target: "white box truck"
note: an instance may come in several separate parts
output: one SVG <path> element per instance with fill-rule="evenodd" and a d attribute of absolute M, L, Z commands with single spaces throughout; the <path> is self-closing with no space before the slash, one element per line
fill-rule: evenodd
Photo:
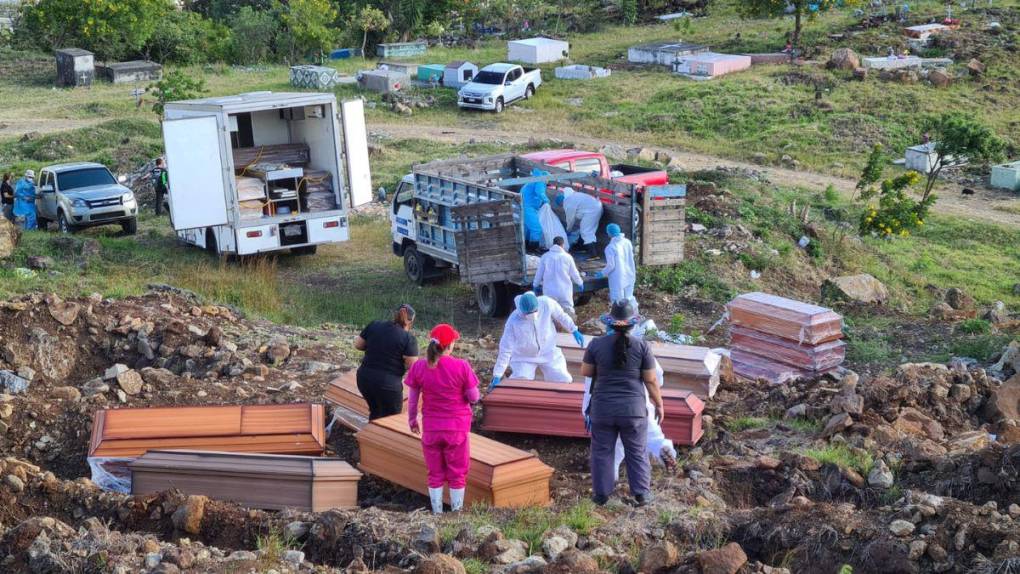
<path fill-rule="evenodd" d="M 286 250 L 296 254 L 313 254 L 318 245 L 349 240 L 348 211 L 373 199 L 363 104 L 361 99 L 338 103 L 333 94 L 256 92 L 227 96 L 166 103 L 163 131 L 170 190 L 169 201 L 172 224 L 181 240 L 219 254 L 246 255 Z"/>

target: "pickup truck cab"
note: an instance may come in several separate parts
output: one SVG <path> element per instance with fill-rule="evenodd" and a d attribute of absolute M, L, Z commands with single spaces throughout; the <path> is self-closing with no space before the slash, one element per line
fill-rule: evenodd
<path fill-rule="evenodd" d="M 534 68 L 524 68 L 516 64 L 496 63 L 482 68 L 470 82 L 461 87 L 458 93 L 458 106 L 462 108 L 480 109 L 500 113 L 504 110 L 506 105 L 518 100 L 529 99 L 542 82 L 540 69 Z"/>
<path fill-rule="evenodd" d="M 51 221 L 57 222 L 60 232 L 68 233 L 80 228 L 110 224 L 119 224 L 125 233 L 134 234 L 137 229 L 138 205 L 133 192 L 121 184 L 107 168 L 101 164 L 82 162 L 47 166 L 41 170 L 38 182 L 38 190 L 36 202 L 37 216 L 41 228 Z"/>
<path fill-rule="evenodd" d="M 669 177 L 666 171 L 623 164 L 609 164 L 607 158 L 602 153 L 568 149 L 554 149 L 524 154 L 524 158 L 574 172 L 595 173 L 598 177 L 632 185 L 647 186 L 665 185 L 669 183 Z"/>

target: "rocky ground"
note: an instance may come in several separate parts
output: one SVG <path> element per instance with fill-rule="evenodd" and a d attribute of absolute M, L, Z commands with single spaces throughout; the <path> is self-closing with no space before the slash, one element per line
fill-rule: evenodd
<path fill-rule="evenodd" d="M 85 458 L 92 414 L 99 407 L 320 401 L 326 382 L 354 364 L 349 344 L 353 332 L 295 329 L 244 319 L 237 310 L 204 304 L 188 293 L 157 285 L 148 295 L 115 301 L 94 297 L 64 301 L 53 295 L 32 295 L 0 303 L 0 570 L 7 572 L 490 572 L 836 572 L 845 563 L 859 572 L 1009 572 L 1020 565 L 1020 498 L 1016 468 L 1020 461 L 1020 345 L 1012 344 L 996 364 L 906 364 L 887 375 L 861 377 L 851 371 L 781 386 L 727 381 L 707 408 L 705 440 L 682 453 L 677 473 L 655 470 L 656 505 L 638 509 L 624 494 L 599 510 L 580 503 L 589 496 L 585 441 L 501 435 L 496 438 L 535 452 L 555 468 L 552 509 L 541 514 L 550 527 L 522 529 L 522 514 L 481 509 L 437 519 L 425 513 L 423 497 L 367 476 L 359 488 L 362 509 L 311 514 L 259 511 L 175 492 L 135 497 L 103 491 L 91 482 Z M 496 342 L 487 338 L 464 342 L 463 352 L 485 370 Z M 358 456 L 353 434 L 339 430 L 330 437 L 330 450 L 354 462 Z M 585 520 L 551 520 L 568 514 Z"/>

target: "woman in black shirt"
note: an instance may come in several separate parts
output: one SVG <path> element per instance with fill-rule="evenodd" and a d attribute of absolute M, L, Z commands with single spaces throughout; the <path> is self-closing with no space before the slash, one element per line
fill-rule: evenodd
<path fill-rule="evenodd" d="M 654 407 L 656 420 L 661 422 L 663 415 L 663 404 L 656 377 L 655 359 L 648 344 L 641 339 L 631 336 L 630 332 L 639 319 L 635 309 L 628 300 L 613 303 L 611 313 L 603 317 L 612 330 L 609 334 L 593 339 L 587 347 L 582 363 L 582 376 L 591 377 L 591 398 L 585 414 L 591 437 L 591 470 L 593 485 L 593 501 L 601 506 L 607 502 L 615 487 L 616 464 L 614 460 L 614 452 L 618 437 L 623 444 L 630 491 L 640 507 L 649 503 L 652 497 L 650 490 L 651 468 L 646 451 L 648 417 L 646 393 Z"/>
<path fill-rule="evenodd" d="M 354 342 L 355 348 L 365 353 L 357 373 L 357 385 L 368 406 L 371 420 L 400 413 L 403 405 L 403 389 L 402 380 L 407 370 L 418 358 L 418 348 L 416 340 L 410 333 L 415 317 L 415 311 L 410 305 L 404 304 L 399 307 L 394 314 L 392 321 L 374 321 L 364 328 Z"/>

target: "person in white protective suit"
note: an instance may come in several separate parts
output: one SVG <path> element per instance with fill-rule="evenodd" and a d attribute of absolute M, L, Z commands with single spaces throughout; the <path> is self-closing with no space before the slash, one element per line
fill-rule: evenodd
<path fill-rule="evenodd" d="M 598 199 L 588 194 L 576 191 L 572 188 L 566 187 L 556 198 L 556 204 L 562 206 L 565 212 L 565 227 L 568 233 L 573 232 L 576 226 L 579 231 L 583 250 L 592 255 L 596 247 L 596 234 L 603 211 L 603 205 Z"/>
<path fill-rule="evenodd" d="M 612 239 L 605 249 L 606 266 L 601 270 L 595 273 L 596 278 L 608 277 L 610 303 L 625 300 L 630 301 L 636 311 L 638 307 L 638 303 L 634 296 L 634 289 L 636 278 L 636 270 L 633 245 L 627 238 L 623 236 L 619 225 L 611 222 L 606 228 L 606 232 Z"/>
<path fill-rule="evenodd" d="M 563 249 L 564 237 L 556 237 L 550 250 L 541 256 L 533 283 L 533 289 L 536 294 L 544 295 L 553 299 L 562 306 L 565 311 L 573 317 L 576 317 L 574 307 L 574 286 L 583 287 L 583 281 L 573 257 Z"/>
<path fill-rule="evenodd" d="M 571 318 L 556 301 L 549 297 L 536 295 L 529 291 L 515 298 L 516 309 L 509 317 L 504 328 L 494 369 L 490 391 L 497 386 L 505 374 L 507 367 L 512 370 L 512 379 L 534 380 L 537 368 L 541 368 L 544 380 L 551 382 L 572 382 L 572 377 L 568 371 L 566 360 L 556 343 L 556 324 L 571 332 L 578 344 L 584 347 L 584 339 Z"/>
<path fill-rule="evenodd" d="M 665 436 L 660 423 L 656 420 L 654 407 L 646 391 L 646 405 L 648 413 L 647 438 L 646 452 L 655 464 L 660 464 L 672 471 L 676 466 L 677 452 L 672 441 Z M 619 470 L 625 458 L 625 452 L 622 440 L 617 439 L 614 451 L 614 468 L 616 472 L 616 479 L 619 480 Z M 592 381 L 592 377 L 585 377 L 583 401 L 581 410 L 582 414 L 586 413 L 591 397 L 590 389 Z M 655 365 L 656 377 L 659 387 L 663 387 L 664 377 L 664 371 L 656 358 Z M 645 331 L 644 323 L 638 323 L 631 332 L 632 336 L 642 338 Z M 601 319 L 611 332 L 611 318 L 604 315 Z"/>

